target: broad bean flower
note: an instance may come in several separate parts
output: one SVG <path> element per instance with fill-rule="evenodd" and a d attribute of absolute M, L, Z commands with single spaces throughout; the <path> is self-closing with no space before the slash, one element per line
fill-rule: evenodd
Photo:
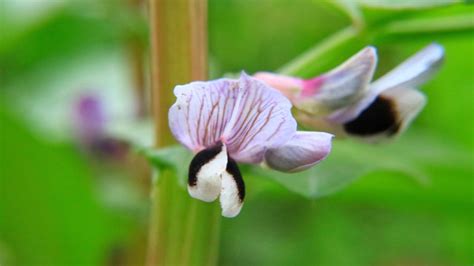
<path fill-rule="evenodd" d="M 432 44 L 423 49 L 377 80 L 371 83 L 377 62 L 376 50 L 372 47 L 365 48 L 338 67 L 324 74 L 308 80 L 264 72 L 256 73 L 255 77 L 278 89 L 288 97 L 299 111 L 297 118 L 299 122 L 311 128 L 323 129 L 336 134 L 355 137 L 372 142 L 395 136 L 403 132 L 425 105 L 426 97 L 416 88 L 432 76 L 440 66 L 444 56 L 444 50 L 440 45 Z"/>
<path fill-rule="evenodd" d="M 92 93 L 88 93 L 78 97 L 73 107 L 72 118 L 74 134 L 80 144 L 80 148 L 94 156 L 112 162 L 114 161 L 123 163 L 130 148 L 128 143 L 124 140 L 110 136 L 106 132 L 106 128 L 108 121 L 103 100 L 99 95 Z"/>
<path fill-rule="evenodd" d="M 208 202 L 215 201 L 219 196 L 223 216 L 234 217 L 240 212 L 245 196 L 245 184 L 237 163 L 265 164 L 278 171 L 293 172 L 304 170 L 314 165 L 326 157 L 330 151 L 332 135 L 324 132 L 298 132 L 296 122 L 291 113 L 292 106 L 289 100 L 276 90 L 260 81 L 243 73 L 239 80 L 225 79 L 204 82 L 199 81 L 175 87 L 174 93 L 177 99 L 169 111 L 169 126 L 175 138 L 182 144 L 196 154 L 189 165 L 188 190 L 192 197 Z"/>

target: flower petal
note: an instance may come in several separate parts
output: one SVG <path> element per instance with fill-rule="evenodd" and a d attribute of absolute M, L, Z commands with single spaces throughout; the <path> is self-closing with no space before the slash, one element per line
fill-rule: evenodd
<path fill-rule="evenodd" d="M 304 80 L 299 78 L 284 75 L 280 75 L 268 72 L 258 72 L 253 75 L 253 77 L 264 82 L 271 87 L 276 89 L 286 96 L 287 98 L 291 99 L 297 95 L 300 94 L 303 87 Z"/>
<path fill-rule="evenodd" d="M 362 98 L 366 93 L 368 89 L 368 85 L 373 76 L 377 61 L 377 57 L 375 48 L 370 46 L 365 48 L 336 68 L 321 76 L 304 82 L 304 88 L 298 98 L 293 102 L 297 108 L 316 115 L 327 114 L 338 109 L 354 103 Z"/>
<path fill-rule="evenodd" d="M 245 185 L 243 180 L 239 169 L 236 163 L 233 159 L 229 158 L 226 169 L 222 175 L 222 185 L 221 189 L 220 202 L 222 210 L 222 215 L 229 218 L 234 217 L 239 214 L 242 207 L 245 196 Z"/>
<path fill-rule="evenodd" d="M 82 141 L 89 143 L 93 141 L 98 138 L 102 137 L 104 133 L 106 124 L 106 116 L 104 102 L 98 95 L 92 94 L 81 95 L 74 107 L 74 120 L 75 132 Z"/>
<path fill-rule="evenodd" d="M 344 129 L 347 134 L 365 138 L 372 143 L 383 137 L 391 137 L 404 131 L 409 124 L 421 110 L 425 104 L 426 100 L 425 96 L 416 89 L 403 87 L 397 87 L 383 92 L 355 119 L 344 124 Z"/>
<path fill-rule="evenodd" d="M 267 150 L 265 154 L 265 161 L 266 165 L 273 169 L 284 172 L 298 172 L 309 168 L 324 159 L 329 153 L 331 149 L 331 143 L 333 136 L 332 134 L 321 132 L 297 132 L 290 141 L 277 148 Z"/>
<path fill-rule="evenodd" d="M 188 191 L 191 196 L 198 199 L 208 202 L 214 201 L 219 196 L 221 189 L 221 175 L 225 172 L 228 162 L 226 146 L 219 142 L 218 144 L 210 148 L 198 152 L 193 159 L 190 164 L 188 178 Z"/>
<path fill-rule="evenodd" d="M 203 82 L 193 82 L 186 85 L 178 86 L 174 89 L 174 93 L 177 98 L 177 102 L 169 109 L 169 126 L 174 136 L 177 140 L 188 148 L 196 152 L 208 147 L 215 145 L 220 139 L 228 122 L 232 115 L 240 92 L 238 81 L 227 79 L 220 79 L 215 81 Z"/>
<path fill-rule="evenodd" d="M 438 68 L 442 62 L 444 55 L 444 51 L 442 46 L 435 44 L 431 44 L 425 48 L 376 81 L 371 84 L 369 93 L 361 100 L 355 104 L 346 108 L 341 109 L 334 112 L 327 119 L 334 123 L 345 123 L 354 119 L 364 110 L 375 101 L 379 94 L 387 90 L 398 87 L 411 87 L 416 86 L 429 79 Z"/>
<path fill-rule="evenodd" d="M 371 84 L 371 89 L 377 93 L 395 87 L 415 87 L 427 81 L 439 68 L 444 58 L 444 48 L 440 45 L 434 43 L 429 45 L 414 55 L 409 58 L 392 70 Z"/>
<path fill-rule="evenodd" d="M 243 73 L 239 81 L 240 92 L 232 117 L 228 123 L 222 138 L 226 144 L 231 157 L 240 162 L 253 163 L 258 163 L 262 161 L 264 152 L 267 148 L 278 147 L 290 139 L 296 133 L 296 122 L 291 113 L 291 102 L 281 94 L 264 83 Z"/>

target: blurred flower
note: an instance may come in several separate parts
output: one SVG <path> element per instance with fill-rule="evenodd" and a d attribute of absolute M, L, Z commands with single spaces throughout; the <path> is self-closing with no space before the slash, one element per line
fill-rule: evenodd
<path fill-rule="evenodd" d="M 104 130 L 106 121 L 104 108 L 103 103 L 100 99 L 98 95 L 92 94 L 86 94 L 79 96 L 74 107 L 73 113 L 74 119 L 75 134 L 84 142 L 92 142 L 96 138 L 101 135 L 102 135 Z"/>
<path fill-rule="evenodd" d="M 296 120 L 291 115 L 291 103 L 281 94 L 263 83 L 243 73 L 239 80 L 226 79 L 204 82 L 194 82 L 181 86 L 177 86 L 174 91 L 178 101 L 169 109 L 169 121 L 171 130 L 176 139 L 185 146 L 196 153 L 189 167 L 188 190 L 192 197 L 209 202 L 220 196 L 223 217 L 235 217 L 240 211 L 245 195 L 245 185 L 236 162 L 259 164 L 265 162 L 268 166 L 280 171 L 291 172 L 300 171 L 308 168 L 325 158 L 330 153 L 332 134 L 320 132 L 296 132 Z"/>
<path fill-rule="evenodd" d="M 430 78 L 439 67 L 444 57 L 444 50 L 440 45 L 431 44 L 413 56 L 379 79 L 371 83 L 377 60 L 375 48 L 369 47 L 365 48 L 337 68 L 323 75 L 307 80 L 267 73 L 256 73 L 255 77 L 282 91 L 292 102 L 299 111 L 297 118 L 299 122 L 311 128 L 323 129 L 337 134 L 363 138 L 369 141 L 378 141 L 384 138 L 395 136 L 403 132 L 424 106 L 426 101 L 425 96 L 415 88 Z"/>
<path fill-rule="evenodd" d="M 79 96 L 73 110 L 73 119 L 75 134 L 81 146 L 81 148 L 93 155 L 103 159 L 119 161 L 123 161 L 129 150 L 129 144 L 125 141 L 106 135 L 106 126 L 107 122 L 104 103 L 97 94 L 90 93 Z"/>

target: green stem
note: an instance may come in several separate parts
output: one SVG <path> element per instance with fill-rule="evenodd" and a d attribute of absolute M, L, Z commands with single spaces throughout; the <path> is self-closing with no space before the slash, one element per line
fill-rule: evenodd
<path fill-rule="evenodd" d="M 156 140 L 156 147 L 162 147 L 174 142 L 168 127 L 167 113 L 175 98 L 171 92 L 176 85 L 187 83 L 193 80 L 207 80 L 207 2 L 203 0 L 150 0 L 150 12 L 151 36 L 153 113 L 155 118 Z M 175 171 L 167 170 L 159 170 L 152 188 L 152 198 L 147 265 L 215 265 L 217 261 L 217 253 L 220 216 L 218 203 L 209 204 L 190 198 L 186 190 L 179 186 Z"/>
<path fill-rule="evenodd" d="M 284 74 L 293 75 L 305 75 L 307 70 L 311 68 L 319 59 L 332 50 L 336 49 L 345 44 L 351 41 L 356 38 L 359 31 L 353 26 L 348 27 L 343 29 L 334 34 L 312 48 L 278 70 L 277 72 Z"/>
<path fill-rule="evenodd" d="M 352 0 L 332 0 L 334 1 L 327 2 L 337 7 L 343 11 L 345 13 L 346 13 L 351 20 L 352 21 L 352 25 L 356 28 L 361 29 L 365 27 L 365 21 L 364 16 L 361 10 L 359 5 L 356 1 Z"/>
<path fill-rule="evenodd" d="M 144 56 L 144 47 L 143 43 L 136 32 L 130 31 L 127 42 L 127 47 L 130 65 L 132 86 L 134 90 L 136 106 L 135 109 L 137 117 L 140 118 L 146 117 L 148 114 L 148 108 L 146 100 L 146 88 Z M 134 15 L 139 15 L 142 10 L 143 0 L 128 0 L 130 8 Z"/>
<path fill-rule="evenodd" d="M 382 34 L 390 35 L 411 34 L 429 33 L 438 32 L 449 32 L 467 30 L 474 30 L 474 16 L 471 14 L 459 14 L 457 15 L 442 17 L 419 18 L 395 21 L 387 24 L 381 30 Z"/>

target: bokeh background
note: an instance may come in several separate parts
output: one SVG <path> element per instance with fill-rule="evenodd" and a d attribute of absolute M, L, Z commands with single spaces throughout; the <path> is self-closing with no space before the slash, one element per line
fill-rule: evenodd
<path fill-rule="evenodd" d="M 282 182 L 257 174 L 246 177 L 248 196 L 242 213 L 236 219 L 224 219 L 221 228 L 219 265 L 472 265 L 474 261 L 474 152 L 473 148 L 474 94 L 474 7 L 467 2 L 438 0 L 387 1 L 383 0 L 339 1 L 309 0 L 209 0 L 209 52 L 211 77 L 215 78 L 244 70 L 250 73 L 263 70 L 274 71 L 347 26 L 356 25 L 362 29 L 353 41 L 321 57 L 301 75 L 308 78 L 330 69 L 364 46 L 371 44 L 377 46 L 380 57 L 376 76 L 380 75 L 434 40 L 446 48 L 446 60 L 438 75 L 423 87 L 429 103 L 406 134 L 394 144 L 398 149 L 390 158 L 401 158 L 418 153 L 416 168 L 427 175 L 422 180 L 399 172 L 395 169 L 370 171 L 336 193 L 315 199 Z M 0 265 L 142 265 L 145 257 L 149 201 L 149 166 L 129 144 L 105 137 L 98 143 L 90 140 L 83 132 L 85 122 L 78 117 L 83 104 L 101 114 L 99 124 L 107 124 L 107 133 L 132 135 L 142 143 L 150 143 L 151 138 L 146 115 L 149 85 L 148 76 L 149 47 L 146 5 L 134 0 L 63 1 L 59 0 L 0 0 Z M 374 164 L 367 156 L 366 165 Z"/>

